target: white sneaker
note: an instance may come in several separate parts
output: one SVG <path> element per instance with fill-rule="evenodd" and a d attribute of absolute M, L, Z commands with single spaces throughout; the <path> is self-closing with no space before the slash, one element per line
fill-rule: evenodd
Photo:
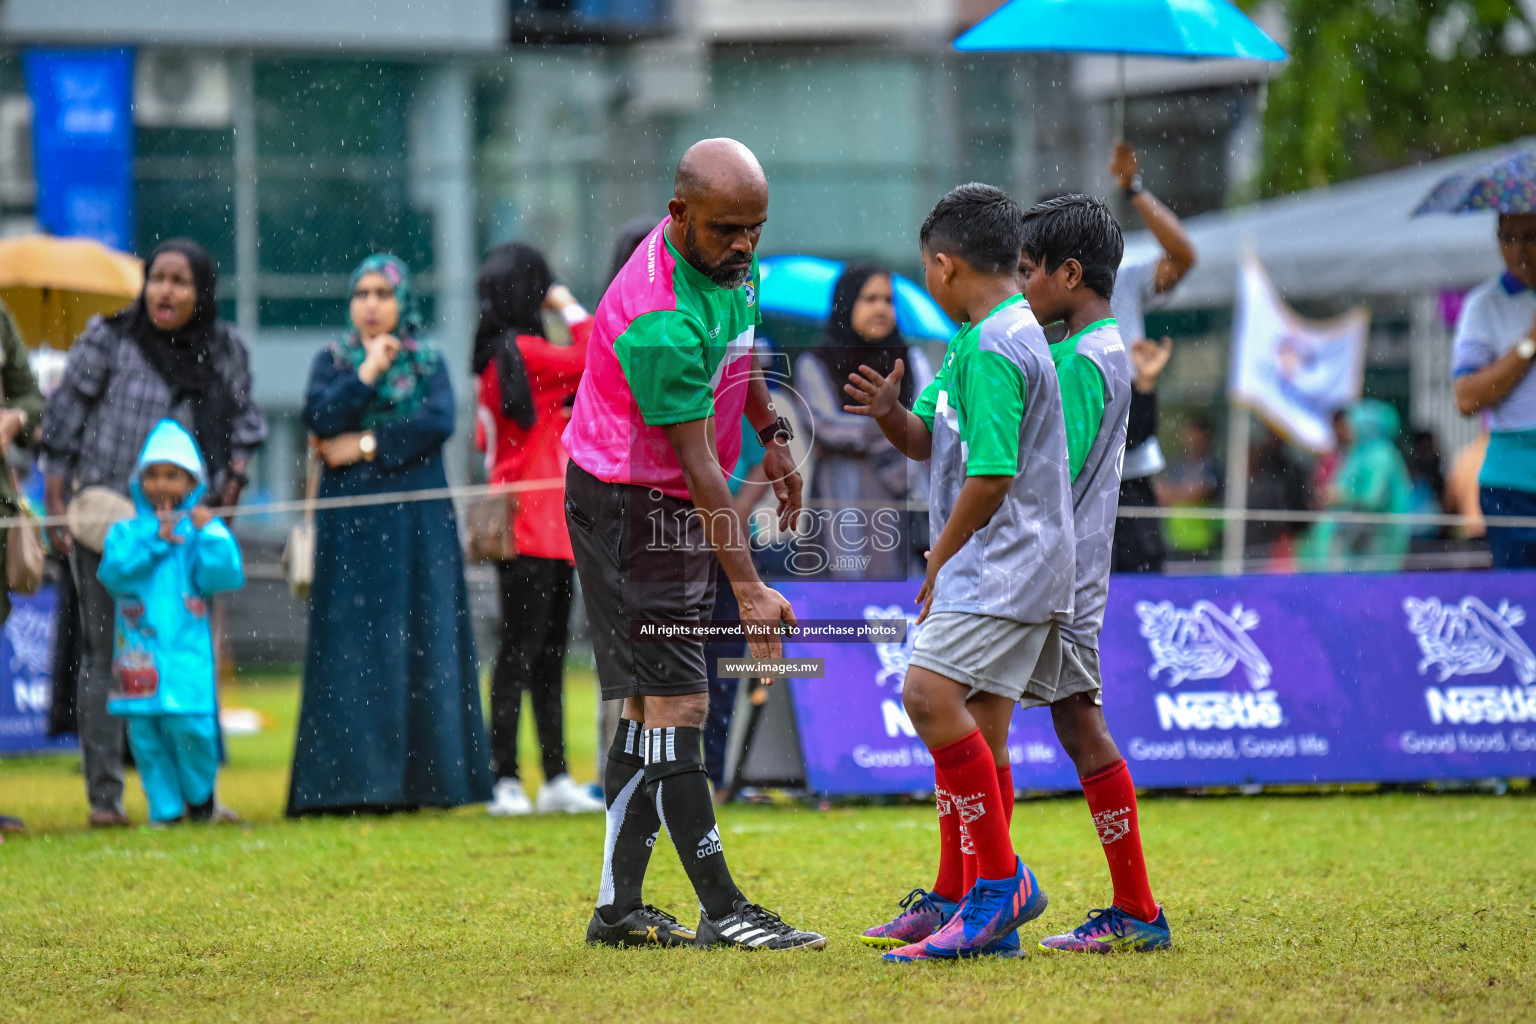
<path fill-rule="evenodd" d="M 594 798 L 567 773 L 546 781 L 537 794 L 537 809 L 541 812 L 590 813 L 606 811 L 605 803 Z"/>
<path fill-rule="evenodd" d="M 488 813 L 494 816 L 513 816 L 530 814 L 534 809 L 519 780 L 512 778 L 501 778 L 495 784 L 493 790 L 493 801 L 486 805 Z"/>

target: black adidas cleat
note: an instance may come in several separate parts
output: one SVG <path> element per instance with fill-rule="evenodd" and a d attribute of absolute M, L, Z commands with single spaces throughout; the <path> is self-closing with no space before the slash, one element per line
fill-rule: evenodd
<path fill-rule="evenodd" d="M 590 944 L 601 944 L 615 947 L 654 946 L 676 947 L 695 944 L 696 933 L 679 922 L 676 918 L 648 904 L 623 916 L 619 922 L 609 925 L 595 909 L 587 930 L 586 941 Z"/>
<path fill-rule="evenodd" d="M 775 913 L 760 906 L 743 901 L 738 901 L 732 914 L 715 921 L 702 914 L 695 941 L 698 946 L 707 947 L 727 946 L 750 949 L 823 949 L 827 939 L 819 933 L 798 930 L 787 924 Z"/>

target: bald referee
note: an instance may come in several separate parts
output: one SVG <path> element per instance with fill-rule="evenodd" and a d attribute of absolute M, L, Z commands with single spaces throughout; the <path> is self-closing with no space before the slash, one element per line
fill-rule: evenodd
<path fill-rule="evenodd" d="M 766 445 L 764 464 L 784 523 L 800 508 L 801 482 L 787 448 L 789 424 L 775 414 L 752 344 L 760 319 L 756 246 L 767 217 L 768 189 L 763 169 L 748 148 L 732 139 L 710 139 L 688 148 L 678 164 L 668 216 L 638 246 L 599 303 L 586 366 L 564 439 L 568 454 L 566 512 L 591 630 L 602 696 L 626 701 L 604 778 L 607 825 L 600 890 L 586 939 L 609 945 L 728 945 L 764 949 L 823 948 L 824 936 L 796 929 L 740 893 L 727 866 L 702 755 L 701 733 L 709 706 L 703 638 L 687 637 L 660 642 L 636 639 L 644 625 L 694 625 L 711 619 L 717 561 L 728 575 L 745 621 L 794 622 L 789 602 L 757 578 L 725 478 L 739 457 L 743 414 Z M 665 826 L 699 899 L 701 920 L 696 931 L 642 900 L 642 886 L 653 842 Z M 778 656 L 782 644 L 776 639 L 750 639 L 753 656 Z"/>

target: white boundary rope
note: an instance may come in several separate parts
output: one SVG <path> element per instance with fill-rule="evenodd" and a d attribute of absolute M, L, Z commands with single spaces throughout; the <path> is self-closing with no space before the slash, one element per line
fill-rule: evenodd
<path fill-rule="evenodd" d="M 1221 507 L 1120 506 L 1118 519 L 1188 519 L 1253 522 L 1286 522 L 1308 524 L 1326 521 L 1342 524 L 1373 525 L 1477 526 L 1527 529 L 1536 527 L 1536 516 L 1513 516 L 1479 517 L 1434 513 L 1366 513 L 1343 511 L 1305 511 L 1262 509 L 1231 510 Z M 312 505 L 316 512 L 438 500 L 468 501 L 480 498 L 562 488 L 564 480 L 551 478 L 506 484 L 478 484 L 315 499 L 312 503 L 301 499 L 235 506 L 214 510 L 222 518 L 300 513 Z M 913 512 L 927 511 L 927 503 L 831 502 L 805 500 L 805 509 L 888 508 Z M 30 521 L 46 527 L 68 525 L 67 516 L 0 516 L 0 529 Z M 98 522 L 107 520 L 77 517 L 77 522 Z"/>
<path fill-rule="evenodd" d="M 496 495 L 508 495 L 534 490 L 549 490 L 563 487 L 563 480 L 547 479 L 508 484 L 465 485 L 328 498 L 299 499 L 214 509 L 219 518 L 294 513 L 302 513 L 311 506 L 317 511 L 441 500 L 465 500 Z M 45 527 L 68 526 L 68 515 L 0 517 L 0 529 L 29 520 Z M 76 523 L 113 521 L 105 517 L 76 516 Z"/>

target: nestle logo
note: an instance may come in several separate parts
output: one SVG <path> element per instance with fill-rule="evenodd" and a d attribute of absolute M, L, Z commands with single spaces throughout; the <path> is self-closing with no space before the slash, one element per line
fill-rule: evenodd
<path fill-rule="evenodd" d="M 1481 686 L 1477 687 L 1451 687 L 1443 690 L 1433 687 L 1425 689 L 1425 699 L 1433 724 L 1490 724 L 1536 721 L 1536 686 L 1514 687 Z"/>
<path fill-rule="evenodd" d="M 1283 716 L 1276 694 L 1272 691 L 1241 693 L 1219 691 L 1215 692 L 1182 692 L 1176 696 L 1166 693 L 1157 693 L 1155 701 L 1161 728 L 1165 730 L 1260 728 L 1272 729 L 1282 726 Z"/>

